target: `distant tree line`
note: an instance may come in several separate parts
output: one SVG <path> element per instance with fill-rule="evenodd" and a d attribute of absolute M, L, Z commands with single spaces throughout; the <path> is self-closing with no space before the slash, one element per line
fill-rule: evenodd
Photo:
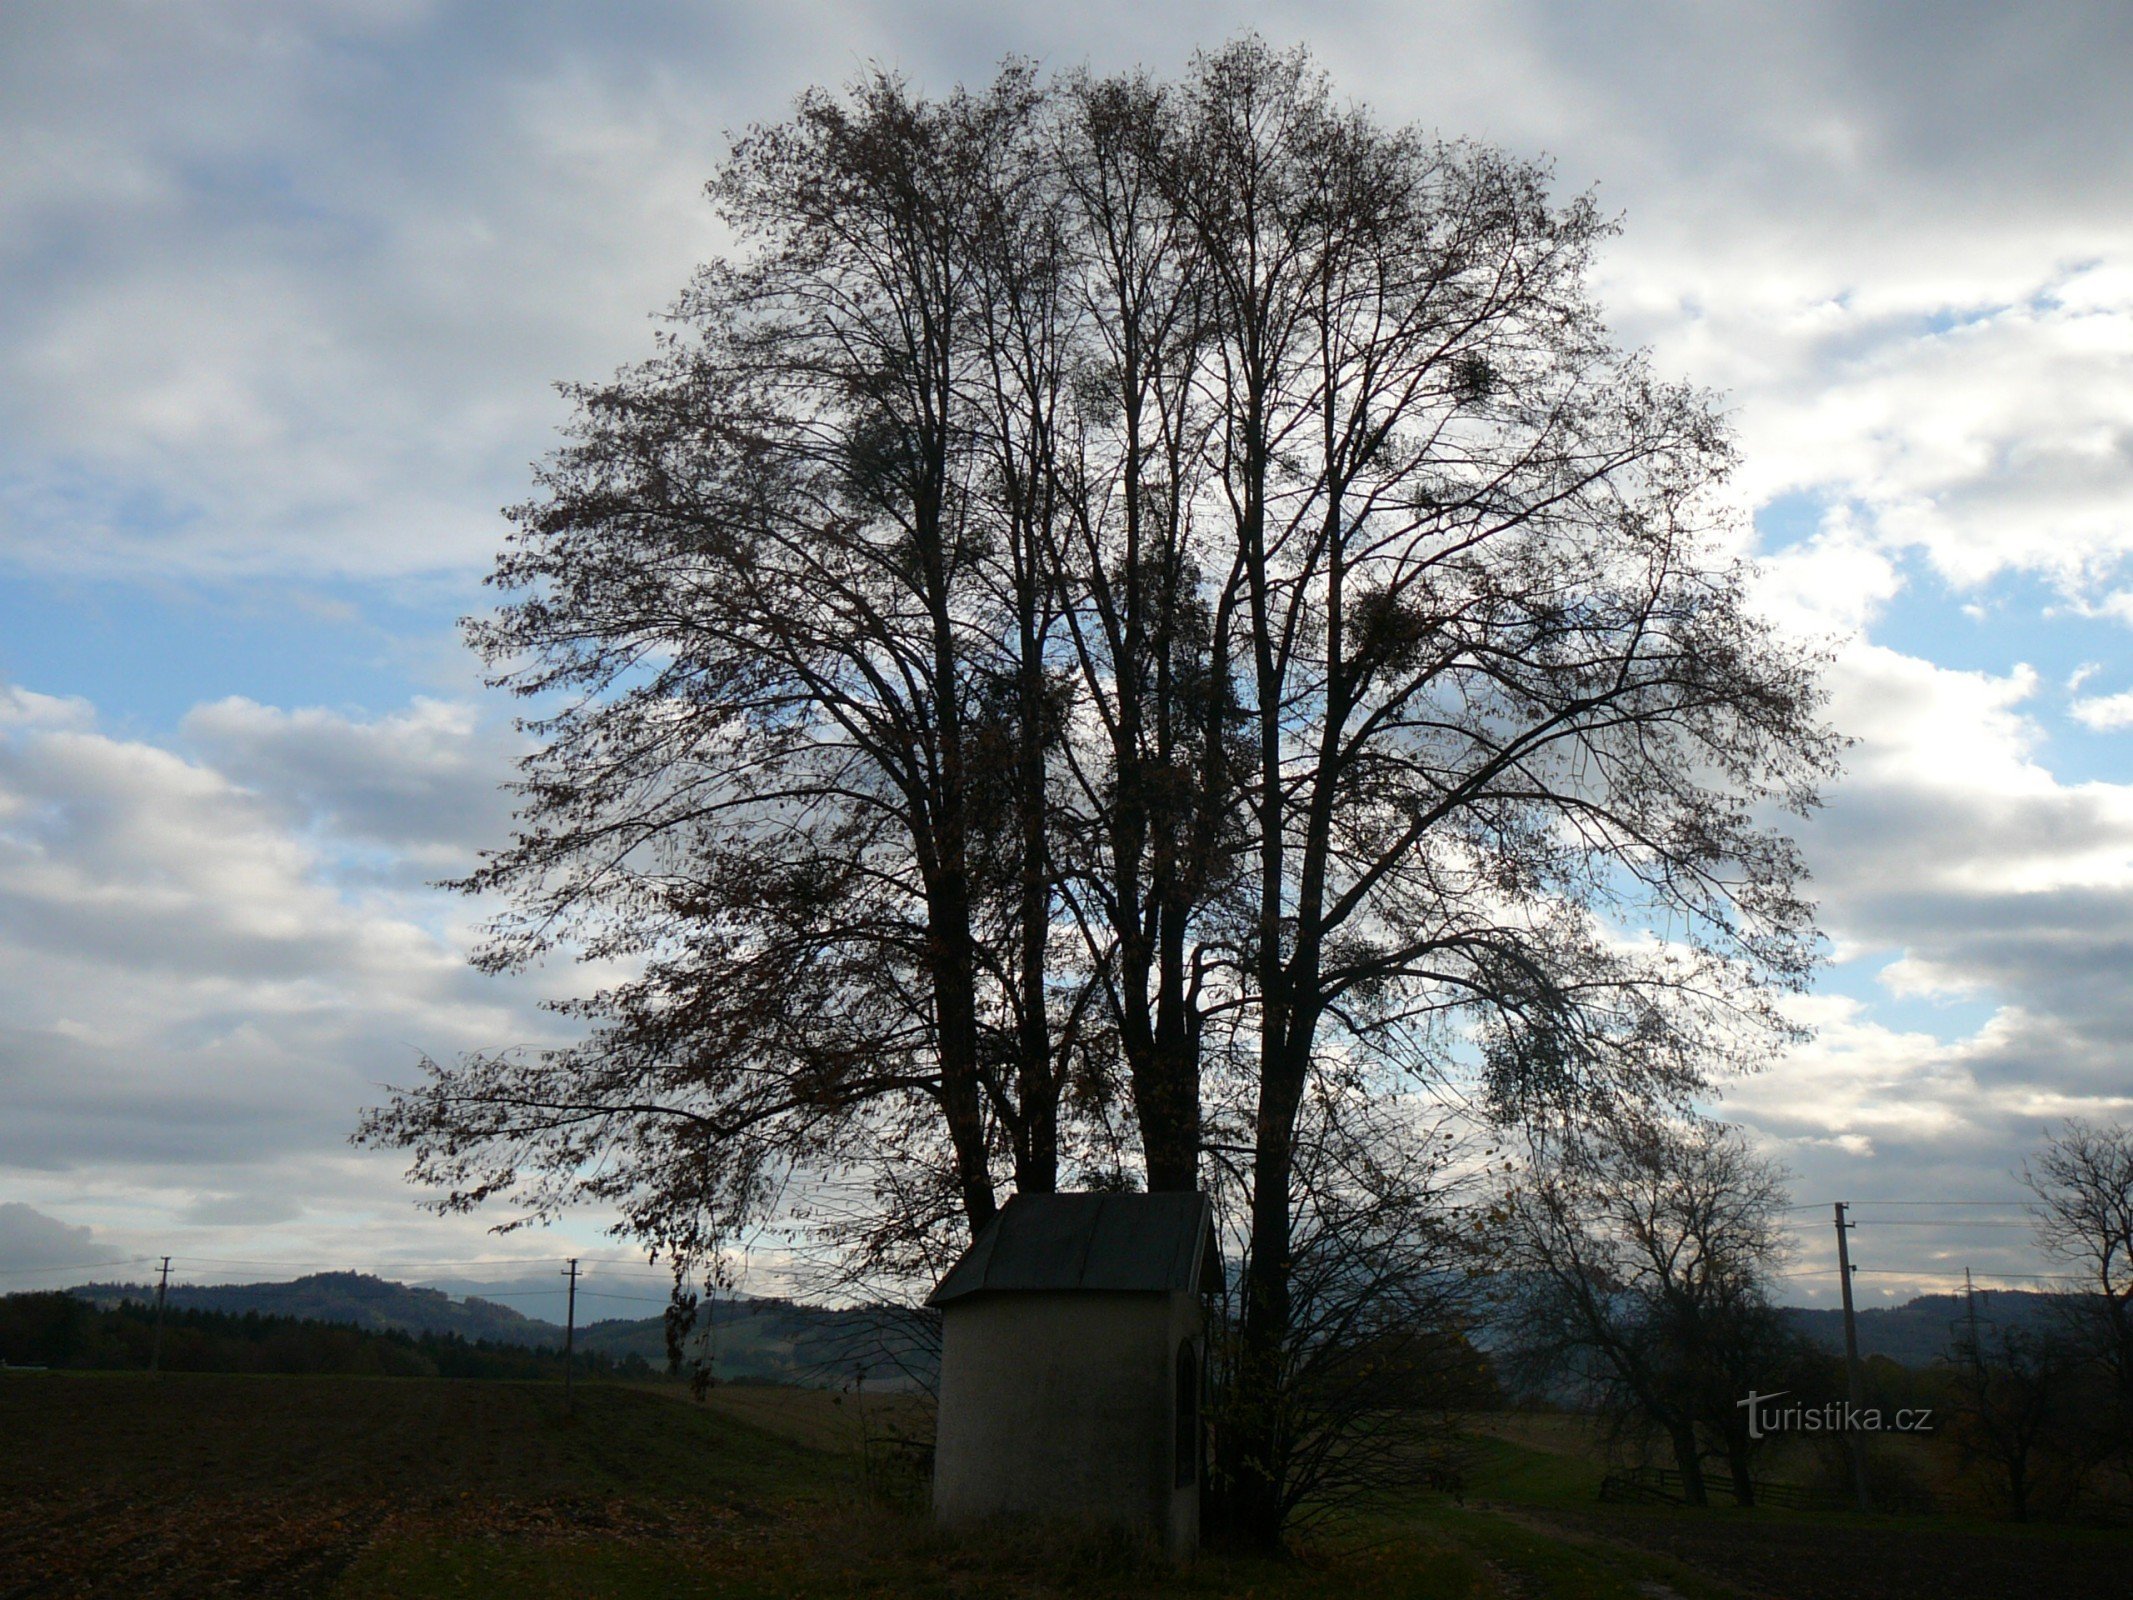
<path fill-rule="evenodd" d="M 160 1365 L 166 1371 L 279 1373 L 517 1380 L 561 1380 L 563 1353 L 458 1335 L 361 1328 L 308 1318 L 165 1308 Z M 154 1343 L 156 1315 L 153 1306 L 130 1302 L 103 1308 L 63 1291 L 0 1297 L 0 1360 L 10 1365 L 93 1370 L 146 1370 Z M 581 1350 L 574 1359 L 579 1376 L 597 1378 L 649 1378 L 658 1370 L 638 1354 L 618 1358 Z"/>
<path fill-rule="evenodd" d="M 1914 1368 L 1880 1357 L 1864 1361 L 1866 1404 L 1888 1415 L 1899 1409 L 1933 1408 L 1938 1449 L 1927 1456 L 1880 1437 L 1868 1441 L 1869 1477 L 1875 1510 L 1961 1509 L 2013 1521 L 2081 1521 L 2123 1524 L 2133 1519 L 2133 1432 L 2122 1409 L 2112 1368 L 2089 1336 L 2101 1312 L 2093 1292 L 2053 1294 L 2042 1316 L 2012 1315 L 1985 1295 L 1960 1297 L 1937 1360 Z M 1819 1353 L 1796 1371 L 1801 1392 L 1828 1400 L 1844 1393 L 1841 1362 Z M 1837 1475 L 1833 1439 L 1824 1466 Z"/>
<path fill-rule="evenodd" d="M 1997 1508 L 2014 1519 L 2104 1514 L 2115 1520 L 2133 1519 L 2133 1127 L 2071 1119 L 2025 1163 L 2021 1176 L 2035 1198 L 2029 1207 L 2038 1246 L 2072 1272 L 2074 1293 L 2059 1296 L 2057 1317 L 2039 1327 L 2007 1326 L 1979 1313 L 1974 1300 L 1954 1329 L 1947 1361 L 1960 1463 L 1988 1491 Z"/>
<path fill-rule="evenodd" d="M 1752 1392 L 1825 1415 L 1849 1394 L 1842 1360 L 1817 1347 L 1773 1299 L 1773 1285 L 1787 1257 L 1785 1174 L 1722 1125 L 1629 1123 L 1535 1150 L 1497 1205 L 1491 1264 L 1501 1338 L 1490 1354 L 1518 1388 L 1590 1411 L 1604 1426 L 1613 1455 L 1626 1466 L 1667 1459 L 1687 1504 L 1708 1503 L 1707 1472 L 1716 1466 L 1739 1505 L 1756 1503 L 1758 1462 L 1772 1441 L 1750 1429 L 1743 1401 Z M 1971 1294 L 1954 1303 L 1938 1358 L 1914 1367 L 1880 1356 L 1864 1362 L 1862 1411 L 1931 1413 L 1937 1445 L 1863 1434 L 1869 1495 L 1876 1510 L 1927 1510 L 1938 1497 L 2009 1519 L 2133 1519 L 2133 1129 L 2073 1122 L 2045 1143 L 2024 1170 L 2039 1245 L 2077 1272 L 2072 1291 L 2040 1296 L 2042 1315 L 2008 1316 Z M 1848 1439 L 1836 1432 L 1817 1434 L 1820 1486 L 1849 1499 Z"/>

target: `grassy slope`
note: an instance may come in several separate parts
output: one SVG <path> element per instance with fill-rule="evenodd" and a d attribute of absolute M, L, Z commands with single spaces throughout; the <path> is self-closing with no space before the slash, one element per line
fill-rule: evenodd
<path fill-rule="evenodd" d="M 1498 1520 L 1522 1526 L 1540 1538 L 1591 1552 L 1630 1552 L 1671 1562 L 1681 1592 L 1696 1593 L 1700 1584 L 1728 1592 L 1781 1595 L 1788 1600 L 1995 1600 L 2025 1594 L 2133 1597 L 2133 1537 L 2122 1531 L 2036 1524 L 2021 1526 L 1963 1515 L 1862 1517 L 1845 1511 L 1744 1510 L 1723 1502 L 1723 1484 L 1713 1484 L 1720 1502 L 1702 1511 L 1656 1505 L 1600 1505 L 1595 1495 L 1604 1470 L 1590 1433 L 1574 1418 L 1501 1416 L 1475 1419 L 1492 1437 L 1469 1492 L 1490 1504 Z M 1798 1476 L 1808 1469 L 1804 1450 L 1788 1462 L 1780 1455 L 1778 1476 Z"/>
<path fill-rule="evenodd" d="M 858 1439 L 893 1429 L 906 1402 L 871 1402 L 863 1420 L 847 1397 L 732 1387 L 693 1407 L 669 1389 L 581 1388 L 577 1420 L 566 1422 L 553 1386 L 396 1380 L 50 1374 L 0 1379 L 0 1597 L 206 1594 L 378 1596 L 1015 1596 L 1244 1595 L 1287 1597 L 1715 1597 L 1733 1592 L 1658 1539 L 1614 1534 L 1714 1530 L 1722 1519 L 1595 1508 L 1596 1463 L 1545 1429 L 1495 1441 L 1462 1506 L 1437 1501 L 1346 1530 L 1289 1563 L 1211 1557 L 1178 1574 L 1127 1548 L 1030 1537 L 950 1541 L 863 1489 Z"/>

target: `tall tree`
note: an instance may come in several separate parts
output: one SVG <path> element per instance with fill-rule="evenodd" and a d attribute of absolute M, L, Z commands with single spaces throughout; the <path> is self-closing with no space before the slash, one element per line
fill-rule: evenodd
<path fill-rule="evenodd" d="M 1201 60 L 1182 94 L 1165 169 L 1170 201 L 1191 228 L 1209 301 L 1198 382 L 1215 417 L 1202 518 L 1242 576 L 1228 661 L 1254 738 L 1243 789 L 1257 871 L 1234 984 L 1256 1030 L 1250 1239 L 1242 1369 L 1248 1391 L 1274 1394 L 1286 1331 L 1295 1127 L 1312 1071 L 1328 1050 L 1411 1055 L 1419 1031 L 1448 1021 L 1484 1052 L 1486 1083 L 1501 1108 L 1687 1094 L 1721 1037 L 1783 1035 L 1766 990 L 1803 980 L 1813 937 L 1793 847 L 1757 821 L 1756 801 L 1803 807 L 1833 760 L 1809 666 L 1757 625 L 1713 536 L 1730 449 L 1705 396 L 1662 384 L 1609 341 L 1583 286 L 1591 249 L 1607 230 L 1588 201 L 1552 205 L 1542 170 L 1484 148 L 1434 143 L 1339 103 L 1309 60 L 1248 41 Z M 1237 1433 L 1231 1471 L 1247 1526 L 1277 1521 L 1272 1407 Z M 1639 948 L 1607 931 L 1627 913 L 1672 935 Z"/>
<path fill-rule="evenodd" d="M 1071 79 L 1064 96 L 1057 171 L 1077 253 L 1084 316 L 1068 520 L 1058 556 L 1068 607 L 1065 617 L 1090 732 L 1064 810 L 1074 844 L 1065 886 L 1111 998 L 1149 1189 L 1190 1191 L 1201 1186 L 1204 941 L 1225 937 L 1219 913 L 1243 852 L 1238 705 L 1227 658 L 1239 589 L 1235 559 L 1198 532 L 1215 413 L 1196 383 L 1205 343 L 1207 297 L 1196 236 L 1170 192 L 1177 131 L 1172 95 L 1143 76 Z"/>
<path fill-rule="evenodd" d="M 854 1175 L 875 1192 L 860 1259 L 910 1268 L 992 1214 L 999 1190 L 1077 1181 L 1197 1188 L 1213 1153 L 1243 1211 L 1240 1344 L 1216 1476 L 1241 1526 L 1273 1538 L 1288 1501 L 1301 1127 L 1416 1090 L 1512 1119 L 1686 1098 L 1718 1056 L 1748 1061 L 1786 1035 L 1770 994 L 1803 979 L 1814 938 L 1795 853 L 1767 815 L 1807 805 L 1834 761 L 1809 662 L 1752 617 L 1719 491 L 1731 453 L 1707 396 L 1662 383 L 1608 339 L 1584 280 L 1605 226 L 1588 200 L 1552 201 L 1545 170 L 1480 146 L 1437 143 L 1341 103 L 1309 60 L 1248 39 L 1196 60 L 1180 83 L 1080 75 L 1050 86 L 1012 62 L 990 88 L 930 102 L 880 74 L 746 137 L 713 189 L 747 252 L 703 271 L 660 357 L 579 395 L 578 437 L 550 463 L 496 574 L 507 603 L 472 630 L 504 683 L 542 706 L 517 838 L 467 883 L 511 904 L 484 959 L 505 967 L 565 948 L 638 965 L 573 1007 L 592 1028 L 571 1050 L 448 1064 L 365 1125 L 461 1205 L 510 1190 L 543 1209 L 579 1192 L 622 1202 L 629 1226 L 688 1255 L 779 1207 L 784 1179 Z"/>
<path fill-rule="evenodd" d="M 482 1057 L 445 1067 L 367 1122 L 365 1136 L 416 1148 L 419 1174 L 465 1205 L 514 1187 L 538 1212 L 579 1193 L 620 1201 L 633 1229 L 689 1257 L 763 1212 L 791 1172 L 860 1167 L 883 1191 L 865 1256 L 895 1263 L 953 1212 L 974 1230 L 994 1214 L 999 1153 L 1020 1189 L 1055 1186 L 1060 1089 L 1051 1034 L 1045 740 L 1056 719 L 1041 661 L 1052 612 L 1043 435 L 1059 376 L 1044 301 L 1043 220 L 1023 210 L 1037 97 L 1026 69 L 1011 66 L 989 90 L 929 105 L 886 76 L 866 80 L 849 101 L 810 94 L 790 121 L 744 138 L 711 192 L 751 253 L 705 269 L 679 305 L 662 355 L 576 397 L 577 437 L 549 463 L 492 580 L 511 598 L 468 630 L 506 688 L 556 709 L 528 723 L 545 741 L 527 762 L 519 836 L 463 885 L 510 899 L 482 962 L 513 967 L 561 948 L 640 963 L 636 973 L 564 1008 L 594 1024 L 585 1044 L 536 1058 Z"/>

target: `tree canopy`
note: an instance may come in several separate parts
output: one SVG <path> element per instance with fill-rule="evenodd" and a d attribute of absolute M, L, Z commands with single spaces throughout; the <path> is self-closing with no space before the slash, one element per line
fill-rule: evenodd
<path fill-rule="evenodd" d="M 626 1228 L 686 1263 L 769 1217 L 809 1226 L 856 1268 L 924 1274 L 1017 1188 L 1229 1185 L 1244 1263 L 1240 1392 L 1278 1388 L 1290 1332 L 1299 1130 L 1416 1096 L 1515 1121 L 1687 1101 L 1721 1059 L 1745 1063 L 1787 1037 L 1772 996 L 1804 980 L 1815 945 L 1798 856 L 1772 817 L 1807 808 L 1835 763 L 1810 658 L 1753 616 L 1722 486 L 1733 452 L 1713 400 L 1614 345 L 1586 288 L 1592 253 L 1612 229 L 1588 198 L 1554 199 L 1546 168 L 1482 145 L 1435 140 L 1342 102 L 1309 58 L 1248 39 L 1198 58 L 1179 82 L 1005 68 L 991 85 L 930 99 L 881 72 L 743 136 L 709 192 L 740 243 L 682 295 L 653 358 L 571 393 L 577 413 L 496 565 L 499 609 L 468 624 L 498 683 L 530 703 L 518 830 L 463 885 L 505 904 L 480 960 L 501 970 L 564 953 L 623 974 L 562 1004 L 586 1029 L 570 1048 L 445 1062 L 366 1121 L 362 1137 L 404 1147 L 450 1207 L 508 1197 L 536 1216 L 583 1197 L 618 1205 Z M 1278 1523 L 1279 1407 L 1240 1410 L 1231 1476 Z"/>

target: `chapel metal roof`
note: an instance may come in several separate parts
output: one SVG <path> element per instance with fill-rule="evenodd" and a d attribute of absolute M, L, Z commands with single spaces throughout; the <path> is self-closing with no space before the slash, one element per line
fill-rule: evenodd
<path fill-rule="evenodd" d="M 1223 1288 L 1223 1271 L 1209 1201 L 1200 1194 L 1072 1193 L 1014 1195 L 943 1279 L 927 1303 L 936 1307 L 979 1292 L 1079 1291 L 1212 1292 Z"/>

